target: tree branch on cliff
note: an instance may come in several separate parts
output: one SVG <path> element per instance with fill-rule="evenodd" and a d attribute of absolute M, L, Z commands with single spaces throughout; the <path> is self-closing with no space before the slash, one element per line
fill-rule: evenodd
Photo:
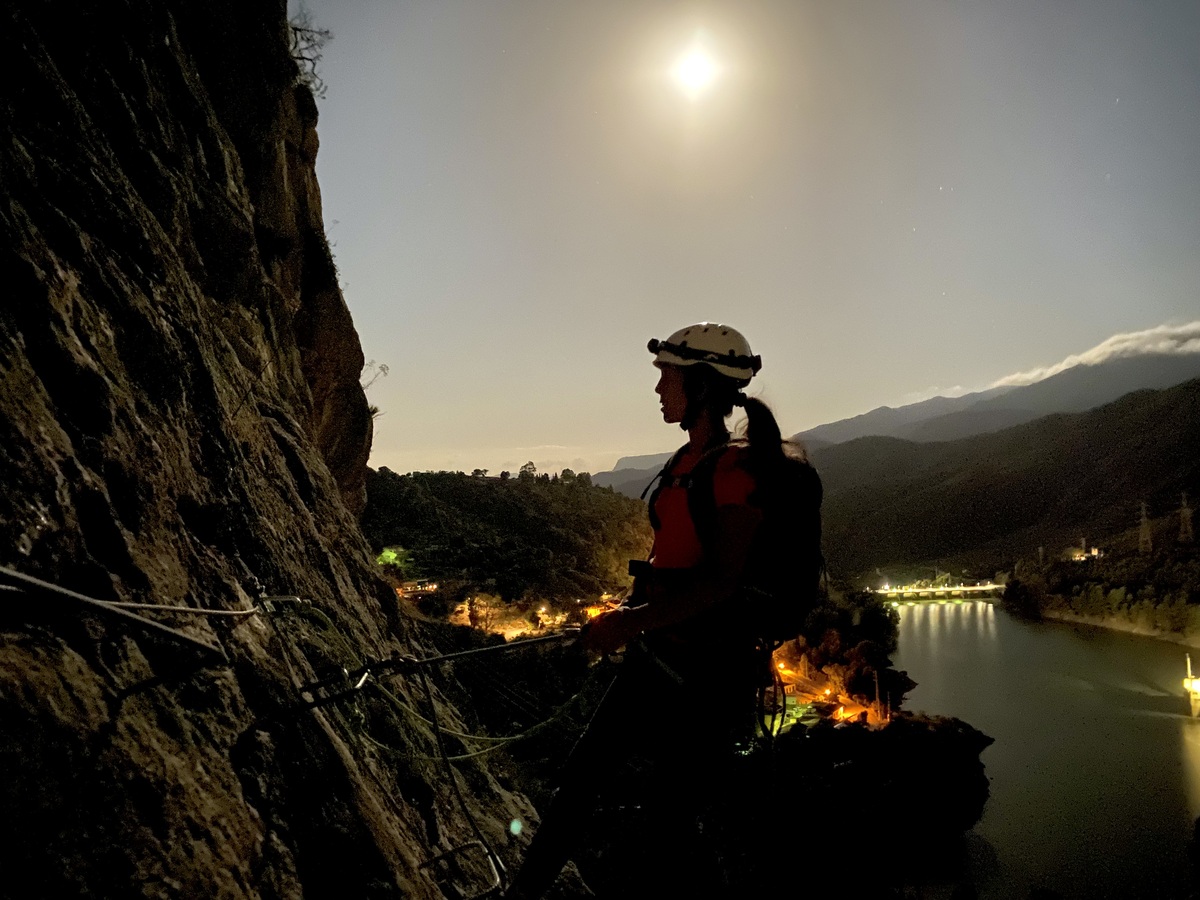
<path fill-rule="evenodd" d="M 328 88 L 320 75 L 317 67 L 322 58 L 324 47 L 334 38 L 330 30 L 314 27 L 311 14 L 305 7 L 301 6 L 298 12 L 289 22 L 289 47 L 290 55 L 297 65 L 297 82 L 307 87 L 317 99 L 324 99 Z"/>

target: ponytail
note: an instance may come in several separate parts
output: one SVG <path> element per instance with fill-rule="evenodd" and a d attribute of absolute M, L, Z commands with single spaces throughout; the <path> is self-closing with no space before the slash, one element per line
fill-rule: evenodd
<path fill-rule="evenodd" d="M 750 451 L 750 455 L 756 466 L 765 471 L 782 461 L 785 455 L 783 438 L 778 424 L 770 408 L 760 399 L 741 395 L 742 399 L 740 404 L 744 409 L 747 417 L 746 436 Z"/>
<path fill-rule="evenodd" d="M 782 452 L 782 435 L 778 424 L 770 408 L 761 400 L 757 398 L 745 397 L 741 404 L 745 410 L 747 417 L 746 437 L 751 446 L 764 451 L 775 450 Z"/>
<path fill-rule="evenodd" d="M 751 465 L 760 472 L 766 473 L 774 470 L 789 456 L 805 459 L 803 448 L 797 444 L 784 440 L 779 426 L 769 406 L 759 398 L 746 396 L 740 383 L 719 373 L 705 365 L 685 367 L 683 385 L 688 401 L 687 410 L 680 424 L 681 429 L 689 430 L 703 410 L 707 409 L 719 424 L 739 406 L 746 413 L 745 439 L 748 445 Z"/>

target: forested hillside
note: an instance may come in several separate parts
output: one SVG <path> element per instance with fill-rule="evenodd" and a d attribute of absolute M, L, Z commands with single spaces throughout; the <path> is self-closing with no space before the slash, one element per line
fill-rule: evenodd
<path fill-rule="evenodd" d="M 460 591 L 485 591 L 513 601 L 528 596 L 563 601 L 616 590 L 628 585 L 627 565 L 629 558 L 646 558 L 652 540 L 643 503 L 594 485 L 586 474 L 550 478 L 527 471 L 512 479 L 448 472 L 425 472 L 399 475 L 383 467 L 368 478 L 368 502 L 362 525 L 373 548 L 404 547 L 414 575 L 437 579 Z"/>
<path fill-rule="evenodd" d="M 1178 506 L 1181 491 L 1200 497 L 1200 380 L 1166 390 L 1137 392 L 1087 413 L 1054 415 L 996 433 L 943 443 L 919 444 L 892 438 L 862 438 L 811 453 L 825 485 L 825 552 L 835 574 L 853 575 L 880 566 L 908 563 L 969 560 L 1004 567 L 1044 545 L 1048 553 L 1077 542 L 1082 533 L 1094 542 L 1123 531 L 1135 523 L 1143 500 L 1156 517 Z"/>

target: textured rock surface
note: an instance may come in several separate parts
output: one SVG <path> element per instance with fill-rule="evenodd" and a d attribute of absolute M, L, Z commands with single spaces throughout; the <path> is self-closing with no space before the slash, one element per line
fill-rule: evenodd
<path fill-rule="evenodd" d="M 36 896 L 440 896 L 418 869 L 423 861 L 474 836 L 454 803 L 428 726 L 396 707 L 369 702 L 283 715 L 298 698 L 296 687 L 328 668 L 403 653 L 427 654 L 439 637 L 400 615 L 389 589 L 374 579 L 355 519 L 362 506 L 371 421 L 358 380 L 363 358 L 325 240 L 314 172 L 316 108 L 288 54 L 284 0 L 18 2 L 0 9 L 11 74 L 0 82 L 0 285 L 0 564 L 99 598 L 221 610 L 249 609 L 259 591 L 312 598 L 313 610 L 272 618 L 221 619 L 147 614 L 227 652 L 230 663 L 200 667 L 192 649 L 49 595 L 0 592 L 0 893 Z M 462 772 L 486 838 L 503 846 L 510 818 L 529 814 L 525 800 L 502 790 L 485 768 L 469 766 Z M 424 703 L 419 683 L 396 682 L 397 698 L 414 706 Z"/>

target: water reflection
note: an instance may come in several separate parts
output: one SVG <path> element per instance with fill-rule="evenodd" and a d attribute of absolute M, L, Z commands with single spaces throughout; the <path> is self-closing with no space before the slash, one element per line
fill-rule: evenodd
<path fill-rule="evenodd" d="M 1180 717 L 1179 730 L 1182 751 L 1181 755 L 1184 762 L 1185 781 L 1189 810 L 1194 815 L 1200 815 L 1200 720 L 1189 717 Z"/>
<path fill-rule="evenodd" d="M 908 708 L 961 717 L 997 740 L 983 755 L 993 792 L 976 834 L 987 852 L 971 852 L 977 860 L 995 857 L 975 873 L 981 898 L 1025 897 L 1033 886 L 1044 886 L 1068 897 L 1186 896 L 1188 883 L 1187 846 L 1200 805 L 1200 721 L 1191 719 L 1182 686 L 1185 650 L 1174 645 L 1126 634 L 1055 624 L 1017 622 L 988 602 L 967 602 L 900 606 L 900 646 L 894 662 L 919 683 L 907 702 Z"/>

